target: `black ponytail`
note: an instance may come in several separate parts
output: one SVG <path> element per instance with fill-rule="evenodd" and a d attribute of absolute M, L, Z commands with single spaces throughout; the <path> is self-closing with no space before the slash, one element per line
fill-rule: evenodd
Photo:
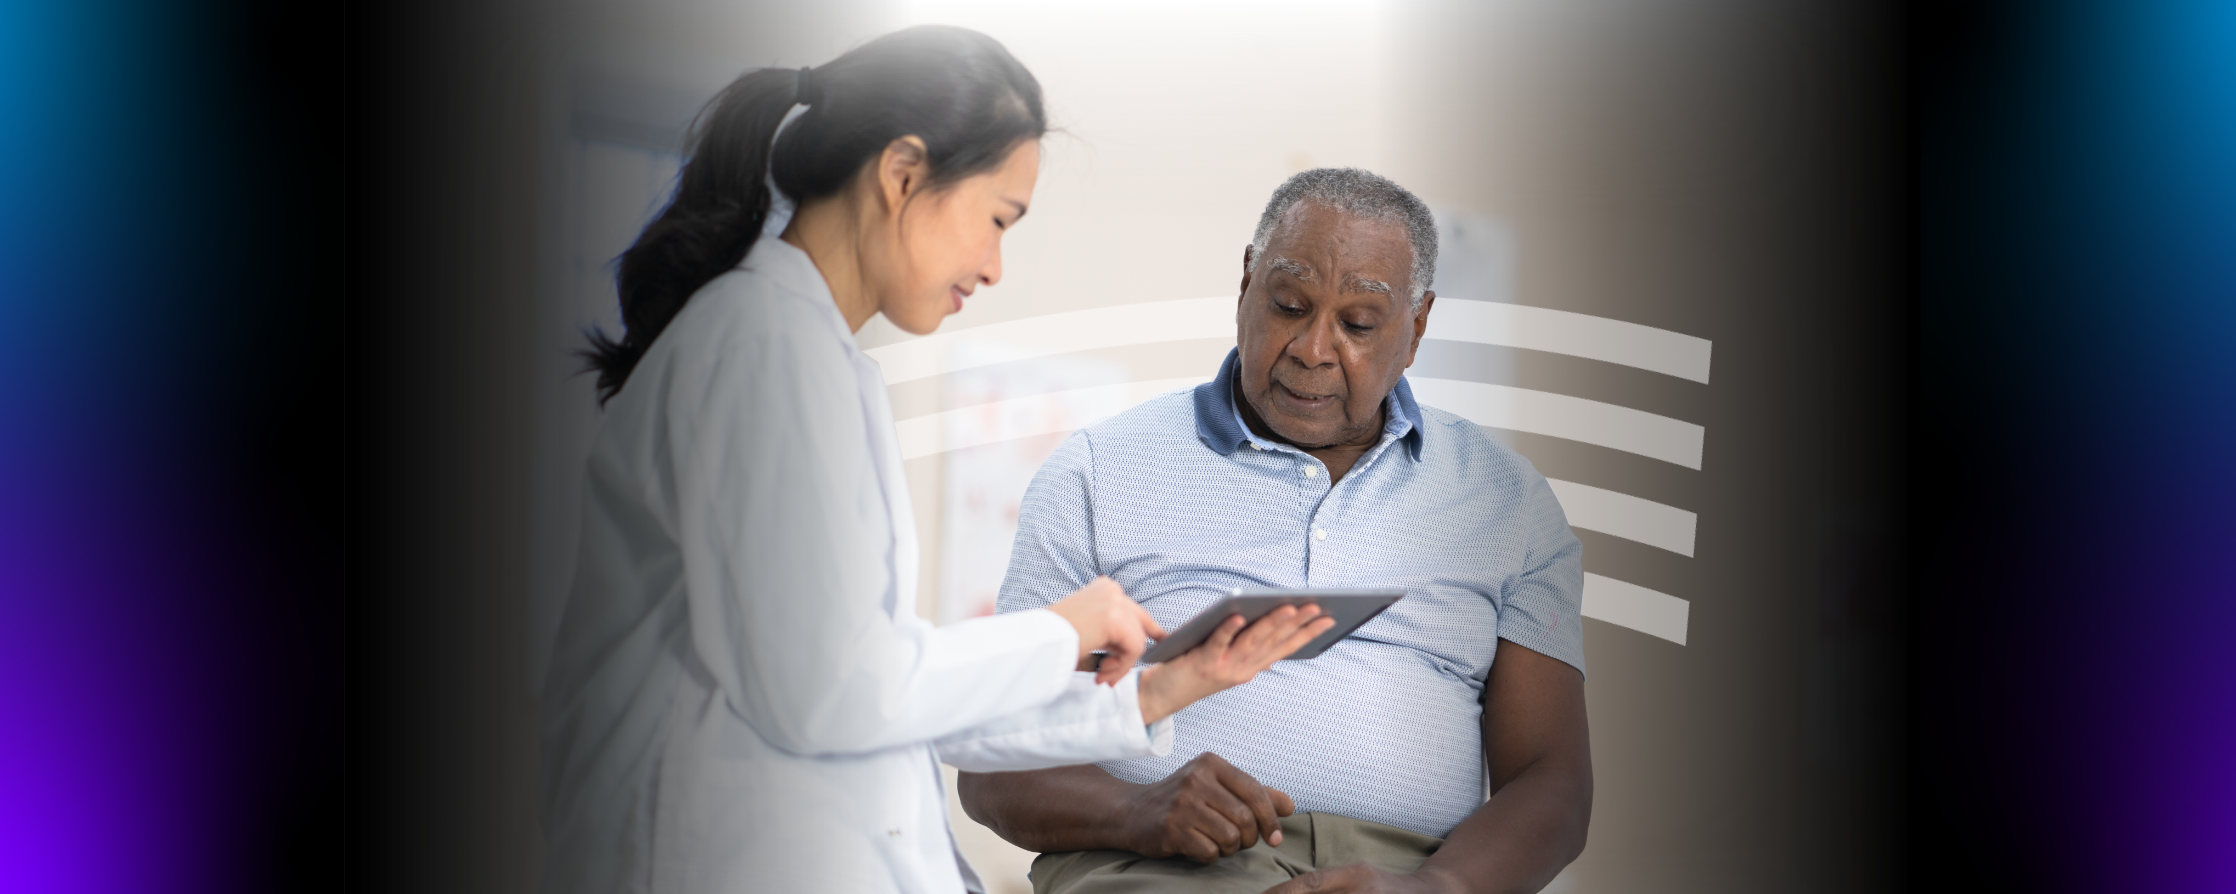
<path fill-rule="evenodd" d="M 1041 138 L 1046 127 L 1038 81 L 994 39 L 968 29 L 923 25 L 878 38 L 814 69 L 760 69 L 739 77 L 712 100 L 693 127 L 692 148 L 671 201 L 621 257 L 617 279 L 624 329 L 619 341 L 594 328 L 585 355 L 596 378 L 601 405 L 619 391 L 646 350 L 696 291 L 743 261 L 759 236 L 772 205 L 767 178 L 799 204 L 836 194 L 895 139 L 915 134 L 927 147 L 928 187 L 935 188 L 997 167 L 1019 142 Z M 772 135 L 796 101 L 809 106 L 771 150 Z"/>

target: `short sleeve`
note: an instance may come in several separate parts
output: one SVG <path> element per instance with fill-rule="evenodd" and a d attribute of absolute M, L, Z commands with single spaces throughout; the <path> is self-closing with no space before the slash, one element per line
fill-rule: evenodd
<path fill-rule="evenodd" d="M 1545 479 L 1533 470 L 1527 470 L 1527 483 L 1522 500 L 1521 519 L 1530 535 L 1521 570 L 1507 581 L 1500 594 L 1498 636 L 1585 671 L 1581 617 L 1583 574 L 1581 570 L 1581 545 L 1568 526 L 1565 515 Z"/>
<path fill-rule="evenodd" d="M 1101 574 L 1095 557 L 1092 510 L 1093 454 L 1091 436 L 1084 430 L 1074 433 L 1050 457 L 1032 479 L 1021 502 L 1018 527 L 1011 558 L 997 597 L 997 613 L 1046 607 L 1066 597 Z"/>

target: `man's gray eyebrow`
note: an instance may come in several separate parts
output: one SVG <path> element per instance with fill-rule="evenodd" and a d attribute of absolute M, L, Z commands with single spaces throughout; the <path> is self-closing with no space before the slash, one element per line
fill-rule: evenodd
<path fill-rule="evenodd" d="M 1269 259 L 1268 264 L 1269 268 L 1285 272 L 1300 279 L 1311 279 L 1311 270 L 1299 263 L 1290 259 L 1276 256 Z"/>
<path fill-rule="evenodd" d="M 1351 284 L 1357 288 L 1367 291 L 1381 293 L 1386 295 L 1391 292 L 1391 287 L 1385 282 L 1358 277 L 1353 279 Z"/>

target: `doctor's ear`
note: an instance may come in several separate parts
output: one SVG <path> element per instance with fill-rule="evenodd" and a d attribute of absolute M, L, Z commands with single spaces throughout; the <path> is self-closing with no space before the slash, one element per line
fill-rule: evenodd
<path fill-rule="evenodd" d="M 929 174 L 928 149 L 920 136 L 908 135 L 895 139 L 887 145 L 875 162 L 879 192 L 888 206 L 895 208 L 923 189 Z"/>

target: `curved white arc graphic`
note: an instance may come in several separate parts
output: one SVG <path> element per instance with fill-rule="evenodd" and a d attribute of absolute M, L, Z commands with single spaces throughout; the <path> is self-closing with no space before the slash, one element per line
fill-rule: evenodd
<path fill-rule="evenodd" d="M 1565 395 L 1501 385 L 1432 378 L 1408 378 L 1418 402 L 1455 413 L 1481 425 L 1575 440 L 1654 458 L 1696 470 L 1701 468 L 1705 428 L 1699 425 L 1617 405 Z"/>
<path fill-rule="evenodd" d="M 1439 301 L 1432 307 L 1426 337 L 1504 346 L 1562 354 L 1624 365 L 1708 384 L 1712 341 L 1688 335 L 1608 318 L 1532 306 L 1483 301 L 1456 299 Z"/>
<path fill-rule="evenodd" d="M 1052 314 L 944 332 L 866 350 L 866 354 L 879 363 L 888 385 L 999 363 L 1113 347 L 1205 338 L 1235 338 L 1235 297 L 1229 296 L 1139 303 Z"/>
<path fill-rule="evenodd" d="M 889 385 L 982 366 L 1103 348 L 1206 338 L 1235 338 L 1233 295 L 1149 302 L 1059 313 L 937 333 L 864 351 L 881 365 Z M 1708 383 L 1712 342 L 1692 336 L 1607 318 L 1529 306 L 1451 298 L 1438 303 L 1432 312 L 1427 337 L 1559 353 L 1647 370 Z"/>
<path fill-rule="evenodd" d="M 1158 395 L 1201 384 L 1211 377 L 1205 376 L 1156 380 L 1062 391 L 981 404 L 902 420 L 894 424 L 904 460 L 1017 438 L 1070 431 L 1104 419 Z"/>
<path fill-rule="evenodd" d="M 1689 624 L 1689 601 L 1622 581 L 1587 572 L 1584 574 L 1582 615 L 1618 625 L 1684 645 Z"/>
<path fill-rule="evenodd" d="M 1693 557 L 1697 520 L 1695 513 L 1623 493 L 1569 481 L 1546 479 L 1572 527 L 1591 530 L 1671 551 L 1689 557 Z"/>

